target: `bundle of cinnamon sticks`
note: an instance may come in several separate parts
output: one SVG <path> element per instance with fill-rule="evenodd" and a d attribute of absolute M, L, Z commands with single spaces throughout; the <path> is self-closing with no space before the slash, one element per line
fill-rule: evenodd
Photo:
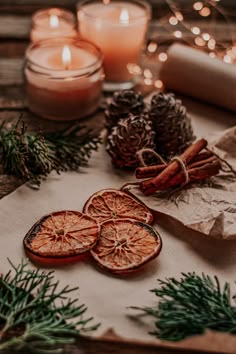
<path fill-rule="evenodd" d="M 204 139 L 200 139 L 186 149 L 178 158 L 173 160 L 168 164 L 162 164 L 144 167 L 140 167 L 136 169 L 136 178 L 141 179 L 149 178 L 140 182 L 140 190 L 146 195 L 150 195 L 158 191 L 166 190 L 171 187 L 180 186 L 184 184 L 206 179 L 219 173 L 221 166 L 221 161 L 210 151 L 201 152 L 207 145 L 207 141 Z"/>

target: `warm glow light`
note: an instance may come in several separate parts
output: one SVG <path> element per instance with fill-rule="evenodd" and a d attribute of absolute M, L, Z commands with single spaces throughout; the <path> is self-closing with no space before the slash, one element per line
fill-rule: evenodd
<path fill-rule="evenodd" d="M 203 32 L 202 37 L 205 41 L 209 41 L 211 37 L 210 38 L 210 34 L 206 33 L 204 33 Z"/>
<path fill-rule="evenodd" d="M 215 39 L 211 38 L 213 39 L 210 39 L 208 43 L 208 47 L 210 50 L 214 50 L 216 45 L 216 43 Z"/>
<path fill-rule="evenodd" d="M 143 75 L 144 73 L 145 78 L 150 79 L 153 77 L 152 72 L 148 69 L 144 69 Z"/>
<path fill-rule="evenodd" d="M 169 23 L 172 25 L 177 25 L 178 23 L 178 21 L 176 17 L 175 16 L 171 16 L 169 19 Z"/>
<path fill-rule="evenodd" d="M 132 63 L 128 63 L 130 64 L 127 64 L 127 68 L 130 74 L 139 75 L 143 74 L 142 73 L 142 68 L 141 70 L 140 66 L 137 65 Z"/>
<path fill-rule="evenodd" d="M 151 79 L 147 78 L 145 78 L 144 81 L 145 84 L 149 86 L 150 86 L 154 83 L 153 82 Z"/>
<path fill-rule="evenodd" d="M 193 5 L 194 10 L 199 11 L 203 8 L 203 3 L 201 2 L 195 2 Z"/>
<path fill-rule="evenodd" d="M 103 0 L 103 2 L 106 6 L 107 5 L 110 3 L 110 0 Z"/>
<path fill-rule="evenodd" d="M 154 84 L 156 88 L 161 89 L 163 86 L 163 82 L 160 80 L 156 80 Z"/>
<path fill-rule="evenodd" d="M 127 10 L 126 9 L 122 9 L 120 15 L 120 22 L 123 23 L 128 23 L 129 21 L 129 14 Z"/>
<path fill-rule="evenodd" d="M 230 64 L 232 62 L 232 58 L 228 55 L 226 54 L 223 59 L 224 59 L 224 62 Z"/>
<path fill-rule="evenodd" d="M 184 18 L 181 12 L 178 11 L 176 12 L 175 13 L 176 18 L 180 21 L 183 21 Z"/>
<path fill-rule="evenodd" d="M 159 54 L 159 59 L 161 62 L 165 62 L 168 58 L 167 54 L 163 52 Z"/>
<path fill-rule="evenodd" d="M 194 47 L 198 46 L 200 50 L 205 50 L 211 58 L 218 58 L 227 63 L 236 63 L 236 41 L 234 44 L 232 39 L 231 43 L 221 42 L 214 38 L 214 34 L 207 30 L 204 23 L 200 25 L 200 20 L 198 26 L 188 23 L 188 15 L 187 11 L 183 14 L 181 8 L 177 5 L 178 1 L 172 0 L 166 0 L 170 11 L 160 19 L 160 23 L 171 33 L 172 37 L 180 40 L 183 38 L 190 46 Z M 215 25 L 217 20 L 217 15 L 223 14 L 225 20 L 229 25 L 228 28 L 231 38 L 235 39 L 229 24 L 230 19 L 228 15 L 223 13 L 221 8 L 218 5 L 221 0 L 194 0 L 190 2 L 190 8 L 188 8 L 189 13 L 194 10 L 196 11 L 198 15 L 211 20 L 212 22 L 212 29 Z M 168 59 L 166 52 L 158 53 L 160 47 L 155 44 L 151 43 L 146 50 L 147 53 L 155 53 L 158 57 L 159 61 L 163 62 Z M 181 31 L 183 27 L 186 31 Z M 156 81 L 154 79 L 154 87 Z M 172 29 L 169 27 L 173 26 Z"/>
<path fill-rule="evenodd" d="M 206 7 L 203 7 L 200 12 L 199 12 L 201 16 L 206 17 L 208 17 L 211 13 L 211 12 L 210 8 Z"/>
<path fill-rule="evenodd" d="M 214 52 L 210 52 L 209 55 L 211 58 L 216 58 L 216 54 Z"/>
<path fill-rule="evenodd" d="M 69 69 L 71 62 L 71 52 L 69 47 L 68 46 L 64 46 L 62 52 L 62 61 L 65 66 L 66 69 Z"/>
<path fill-rule="evenodd" d="M 57 15 L 50 15 L 49 22 L 51 28 L 57 28 L 59 25 L 59 20 Z"/>
<path fill-rule="evenodd" d="M 191 32 L 196 35 L 200 34 L 200 28 L 195 26 L 191 28 Z"/>
<path fill-rule="evenodd" d="M 157 43 L 155 42 L 150 42 L 147 48 L 148 52 L 153 53 L 157 50 Z"/>
<path fill-rule="evenodd" d="M 182 38 L 182 32 L 180 31 L 176 31 L 173 33 L 176 38 Z"/>
<path fill-rule="evenodd" d="M 196 37 L 194 41 L 195 41 L 196 45 L 201 46 L 205 46 L 206 42 L 200 37 Z"/>

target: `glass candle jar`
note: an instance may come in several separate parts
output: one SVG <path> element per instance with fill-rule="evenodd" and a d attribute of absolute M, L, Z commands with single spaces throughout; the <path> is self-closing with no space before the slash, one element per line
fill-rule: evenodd
<path fill-rule="evenodd" d="M 26 60 L 24 72 L 25 76 L 27 97 L 29 109 L 38 115 L 47 119 L 68 121 L 82 118 L 95 112 L 99 105 L 104 75 L 102 63 L 102 55 L 99 49 L 90 43 L 76 39 L 66 38 L 61 39 L 57 38 L 38 42 L 30 45 L 26 52 Z"/>
<path fill-rule="evenodd" d="M 134 86 L 136 77 L 130 68 L 134 65 L 137 66 L 140 54 L 143 46 L 148 25 L 151 14 L 151 10 L 149 5 L 146 1 L 136 0 L 123 1 L 121 0 L 86 0 L 78 3 L 77 12 L 79 34 L 81 38 L 88 40 L 98 46 L 101 50 L 104 56 L 105 88 L 109 90 L 124 89 L 130 88 Z"/>
<path fill-rule="evenodd" d="M 35 13 L 32 18 L 32 28 L 30 36 L 31 41 L 34 42 L 41 40 L 46 39 L 57 37 L 77 37 L 77 32 L 76 23 L 74 15 L 69 11 L 63 9 L 57 8 L 49 8 L 51 9 L 40 10 Z"/>

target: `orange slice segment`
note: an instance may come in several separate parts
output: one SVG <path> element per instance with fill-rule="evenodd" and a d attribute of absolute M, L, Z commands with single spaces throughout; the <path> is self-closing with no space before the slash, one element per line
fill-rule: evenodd
<path fill-rule="evenodd" d="M 88 216 L 76 211 L 59 211 L 47 215 L 41 218 L 29 231 L 26 235 L 23 242 L 26 252 L 30 259 L 36 263 L 52 265 L 59 264 L 63 264 L 78 260 L 80 256 L 92 248 L 98 240 L 100 228 L 97 221 Z"/>
<path fill-rule="evenodd" d="M 142 202 L 126 193 L 122 191 L 114 189 L 104 189 L 92 195 L 88 200 L 84 206 L 83 211 L 86 214 L 92 217 L 97 219 L 100 223 L 109 220 L 113 219 L 126 218 L 134 219 L 148 224 L 152 223 L 154 218 L 151 212 Z"/>
<path fill-rule="evenodd" d="M 99 266 L 113 273 L 126 273 L 135 270 L 154 258 L 157 257 L 160 252 L 162 247 L 162 243 L 160 235 L 149 225 L 133 220 L 117 219 L 119 220 L 112 220 L 105 222 L 101 225 L 101 229 L 99 241 L 96 245 L 90 252 L 93 257 Z"/>

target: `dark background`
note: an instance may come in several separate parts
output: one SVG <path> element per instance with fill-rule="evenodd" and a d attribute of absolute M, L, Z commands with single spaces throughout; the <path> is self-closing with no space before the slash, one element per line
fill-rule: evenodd
<path fill-rule="evenodd" d="M 40 8 L 55 6 L 64 7 L 69 9 L 74 10 L 77 2 L 78 4 L 78 0 L 17 0 L 0 0 L 0 14 L 9 14 L 13 13 L 26 14 L 31 13 L 36 10 Z M 153 17 L 157 18 L 164 15 L 167 11 L 167 5 L 165 4 L 165 0 L 149 0 L 149 1 L 153 8 Z M 235 12 L 236 6 L 236 0 L 222 0 L 218 2 L 219 5 L 224 7 L 227 10 L 228 14 L 232 14 L 232 12 Z M 192 0 L 175 0 L 175 2 L 181 5 L 183 9 L 186 8 L 191 8 L 191 4 L 195 2 Z M 197 16 L 196 11 L 191 11 L 193 18 Z M 203 4 L 206 1 L 202 0 Z M 211 1 L 214 2 L 214 0 Z"/>

